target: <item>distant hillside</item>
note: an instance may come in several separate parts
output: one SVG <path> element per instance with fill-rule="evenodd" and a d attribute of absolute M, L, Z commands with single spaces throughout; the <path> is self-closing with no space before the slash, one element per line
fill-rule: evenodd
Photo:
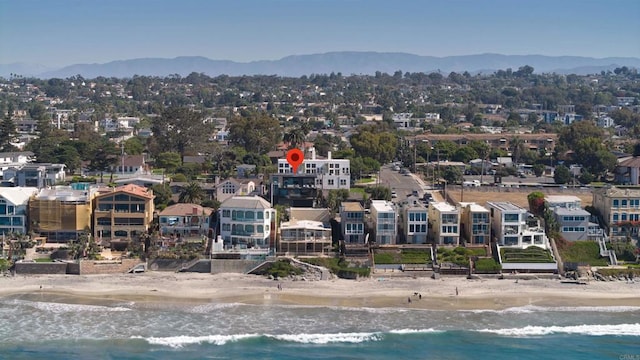
<path fill-rule="evenodd" d="M 452 71 L 458 72 L 483 73 L 510 68 L 516 70 L 520 66 L 531 65 L 537 73 L 550 72 L 565 74 L 589 74 L 624 66 L 640 68 L 640 58 L 596 58 L 568 56 L 516 55 L 487 54 L 443 57 L 421 56 L 404 53 L 352 52 L 330 52 L 330 53 L 288 56 L 278 60 L 270 61 L 265 60 L 243 63 L 224 60 L 213 60 L 203 57 L 179 57 L 171 59 L 159 58 L 146 58 L 114 61 L 102 64 L 77 64 L 50 71 L 28 74 L 44 78 L 65 78 L 79 74 L 90 79 L 98 76 L 113 77 L 131 77 L 135 75 L 145 75 L 166 76 L 172 74 L 187 75 L 192 72 L 204 73 L 211 76 L 226 74 L 231 76 L 260 74 L 298 77 L 304 75 L 340 72 L 345 75 L 356 74 L 373 74 L 377 71 L 392 73 L 398 70 L 405 72 L 430 72 L 439 71 L 446 74 Z M 10 65 L 0 65 L 0 75 L 7 77 L 9 73 L 21 73 L 20 69 L 12 70 Z M 21 64 L 11 64 L 15 67 Z"/>

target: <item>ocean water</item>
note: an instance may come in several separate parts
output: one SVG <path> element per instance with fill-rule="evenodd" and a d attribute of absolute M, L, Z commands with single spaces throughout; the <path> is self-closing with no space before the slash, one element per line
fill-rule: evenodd
<path fill-rule="evenodd" d="M 98 302 L 88 305 L 86 299 L 52 296 L 20 295 L 0 298 L 0 359 L 322 359 L 597 359 L 640 360 L 640 307 L 614 307 L 548 308 L 528 306 L 497 311 L 455 311 L 287 306 L 260 306 L 236 304 L 177 304 Z"/>

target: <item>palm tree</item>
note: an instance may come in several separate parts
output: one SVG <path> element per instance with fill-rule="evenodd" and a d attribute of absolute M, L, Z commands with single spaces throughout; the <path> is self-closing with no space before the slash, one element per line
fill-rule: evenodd
<path fill-rule="evenodd" d="M 194 181 L 190 181 L 182 190 L 179 197 L 179 203 L 199 203 L 204 196 L 204 192 L 200 184 Z"/>
<path fill-rule="evenodd" d="M 289 143 L 289 149 L 295 148 L 301 145 L 304 145 L 305 139 L 306 141 L 306 136 L 303 130 L 299 128 L 296 128 L 292 129 L 284 135 L 284 141 Z"/>

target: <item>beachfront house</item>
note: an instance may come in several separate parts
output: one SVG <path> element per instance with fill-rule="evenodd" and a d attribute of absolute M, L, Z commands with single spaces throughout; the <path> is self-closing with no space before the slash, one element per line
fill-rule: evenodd
<path fill-rule="evenodd" d="M 374 235 L 373 238 L 376 244 L 381 245 L 395 245 L 397 238 L 397 230 L 398 226 L 397 219 L 397 214 L 393 203 L 383 200 L 372 200 L 370 205 L 371 215 L 371 226 Z"/>
<path fill-rule="evenodd" d="M 94 201 L 94 217 L 93 224 L 94 238 L 98 241 L 127 240 L 134 239 L 144 233 L 147 233 L 152 223 L 154 214 L 153 190 L 136 185 L 131 184 L 107 189 L 99 189 Z"/>
<path fill-rule="evenodd" d="M 428 209 L 428 217 L 429 227 L 428 232 L 430 240 L 439 245 L 459 246 L 460 231 L 460 216 L 459 209 L 452 205 L 445 202 L 430 202 Z"/>
<path fill-rule="evenodd" d="M 428 226 L 428 210 L 426 206 L 419 201 L 412 201 L 403 206 L 401 213 L 401 227 L 403 236 L 407 244 L 427 244 Z"/>
<path fill-rule="evenodd" d="M 210 232 L 211 216 L 213 209 L 204 207 L 200 205 L 191 203 L 180 203 L 169 206 L 159 213 L 159 227 L 161 236 L 174 236 L 180 238 L 192 238 L 208 236 Z"/>
<path fill-rule="evenodd" d="M 332 240 L 331 235 L 331 227 L 321 221 L 305 220 L 298 220 L 294 218 L 287 222 L 283 222 L 280 227 L 280 240 L 277 252 L 289 255 L 319 255 L 328 253 L 331 249 Z"/>
<path fill-rule="evenodd" d="M 459 204 L 460 212 L 461 234 L 467 244 L 476 245 L 488 245 L 490 241 L 491 230 L 490 215 L 489 209 L 475 203 L 467 203 L 463 202 Z"/>
<path fill-rule="evenodd" d="M 364 217 L 365 212 L 363 206 L 358 202 L 342 202 L 339 209 L 341 230 L 342 236 L 346 245 L 363 245 L 365 242 Z"/>
<path fill-rule="evenodd" d="M 34 187 L 0 187 L 0 234 L 4 235 L 13 233 L 18 234 L 27 234 L 28 228 L 28 204 L 30 197 L 37 193 L 38 189 Z"/>
<path fill-rule="evenodd" d="M 42 189 L 29 200 L 29 217 L 32 230 L 42 236 L 47 238 L 47 242 L 54 243 L 61 243 L 78 240 L 81 235 L 86 234 L 91 229 L 92 209 L 92 202 L 97 193 L 97 187 L 92 187 L 85 183 L 75 183 L 70 186 L 61 186 Z"/>
<path fill-rule="evenodd" d="M 265 199 L 255 196 L 234 196 L 224 201 L 218 210 L 221 236 L 224 242 L 224 247 L 228 249 L 232 248 L 237 249 L 253 248 L 264 249 L 271 249 L 275 243 L 275 239 L 276 223 L 276 212 Z"/>
<path fill-rule="evenodd" d="M 498 244 L 502 246 L 525 248 L 529 246 L 534 245 L 547 249 L 548 247 L 548 241 L 545 231 L 540 225 L 538 220 L 524 208 L 509 202 L 487 202 L 490 211 L 492 232 Z"/>
<path fill-rule="evenodd" d="M 598 224 L 588 222 L 590 218 L 590 213 L 581 207 L 581 200 L 578 196 L 564 195 L 545 195 L 545 202 L 548 208 L 552 211 L 559 226 L 560 232 L 565 240 L 571 241 L 584 240 L 589 240 L 590 236 L 594 228 L 599 229 Z"/>
<path fill-rule="evenodd" d="M 640 189 L 634 188 L 604 187 L 593 190 L 593 205 L 601 215 L 605 224 L 610 240 L 622 240 L 628 237 L 635 240 L 639 239 L 640 217 Z"/>

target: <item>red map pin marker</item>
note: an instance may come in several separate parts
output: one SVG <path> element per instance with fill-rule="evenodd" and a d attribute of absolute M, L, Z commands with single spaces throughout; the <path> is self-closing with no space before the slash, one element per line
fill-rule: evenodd
<path fill-rule="evenodd" d="M 295 148 L 290 150 L 289 150 L 286 157 L 287 161 L 289 164 L 293 169 L 293 174 L 297 173 L 298 168 L 300 164 L 304 161 L 304 155 L 301 150 Z"/>

